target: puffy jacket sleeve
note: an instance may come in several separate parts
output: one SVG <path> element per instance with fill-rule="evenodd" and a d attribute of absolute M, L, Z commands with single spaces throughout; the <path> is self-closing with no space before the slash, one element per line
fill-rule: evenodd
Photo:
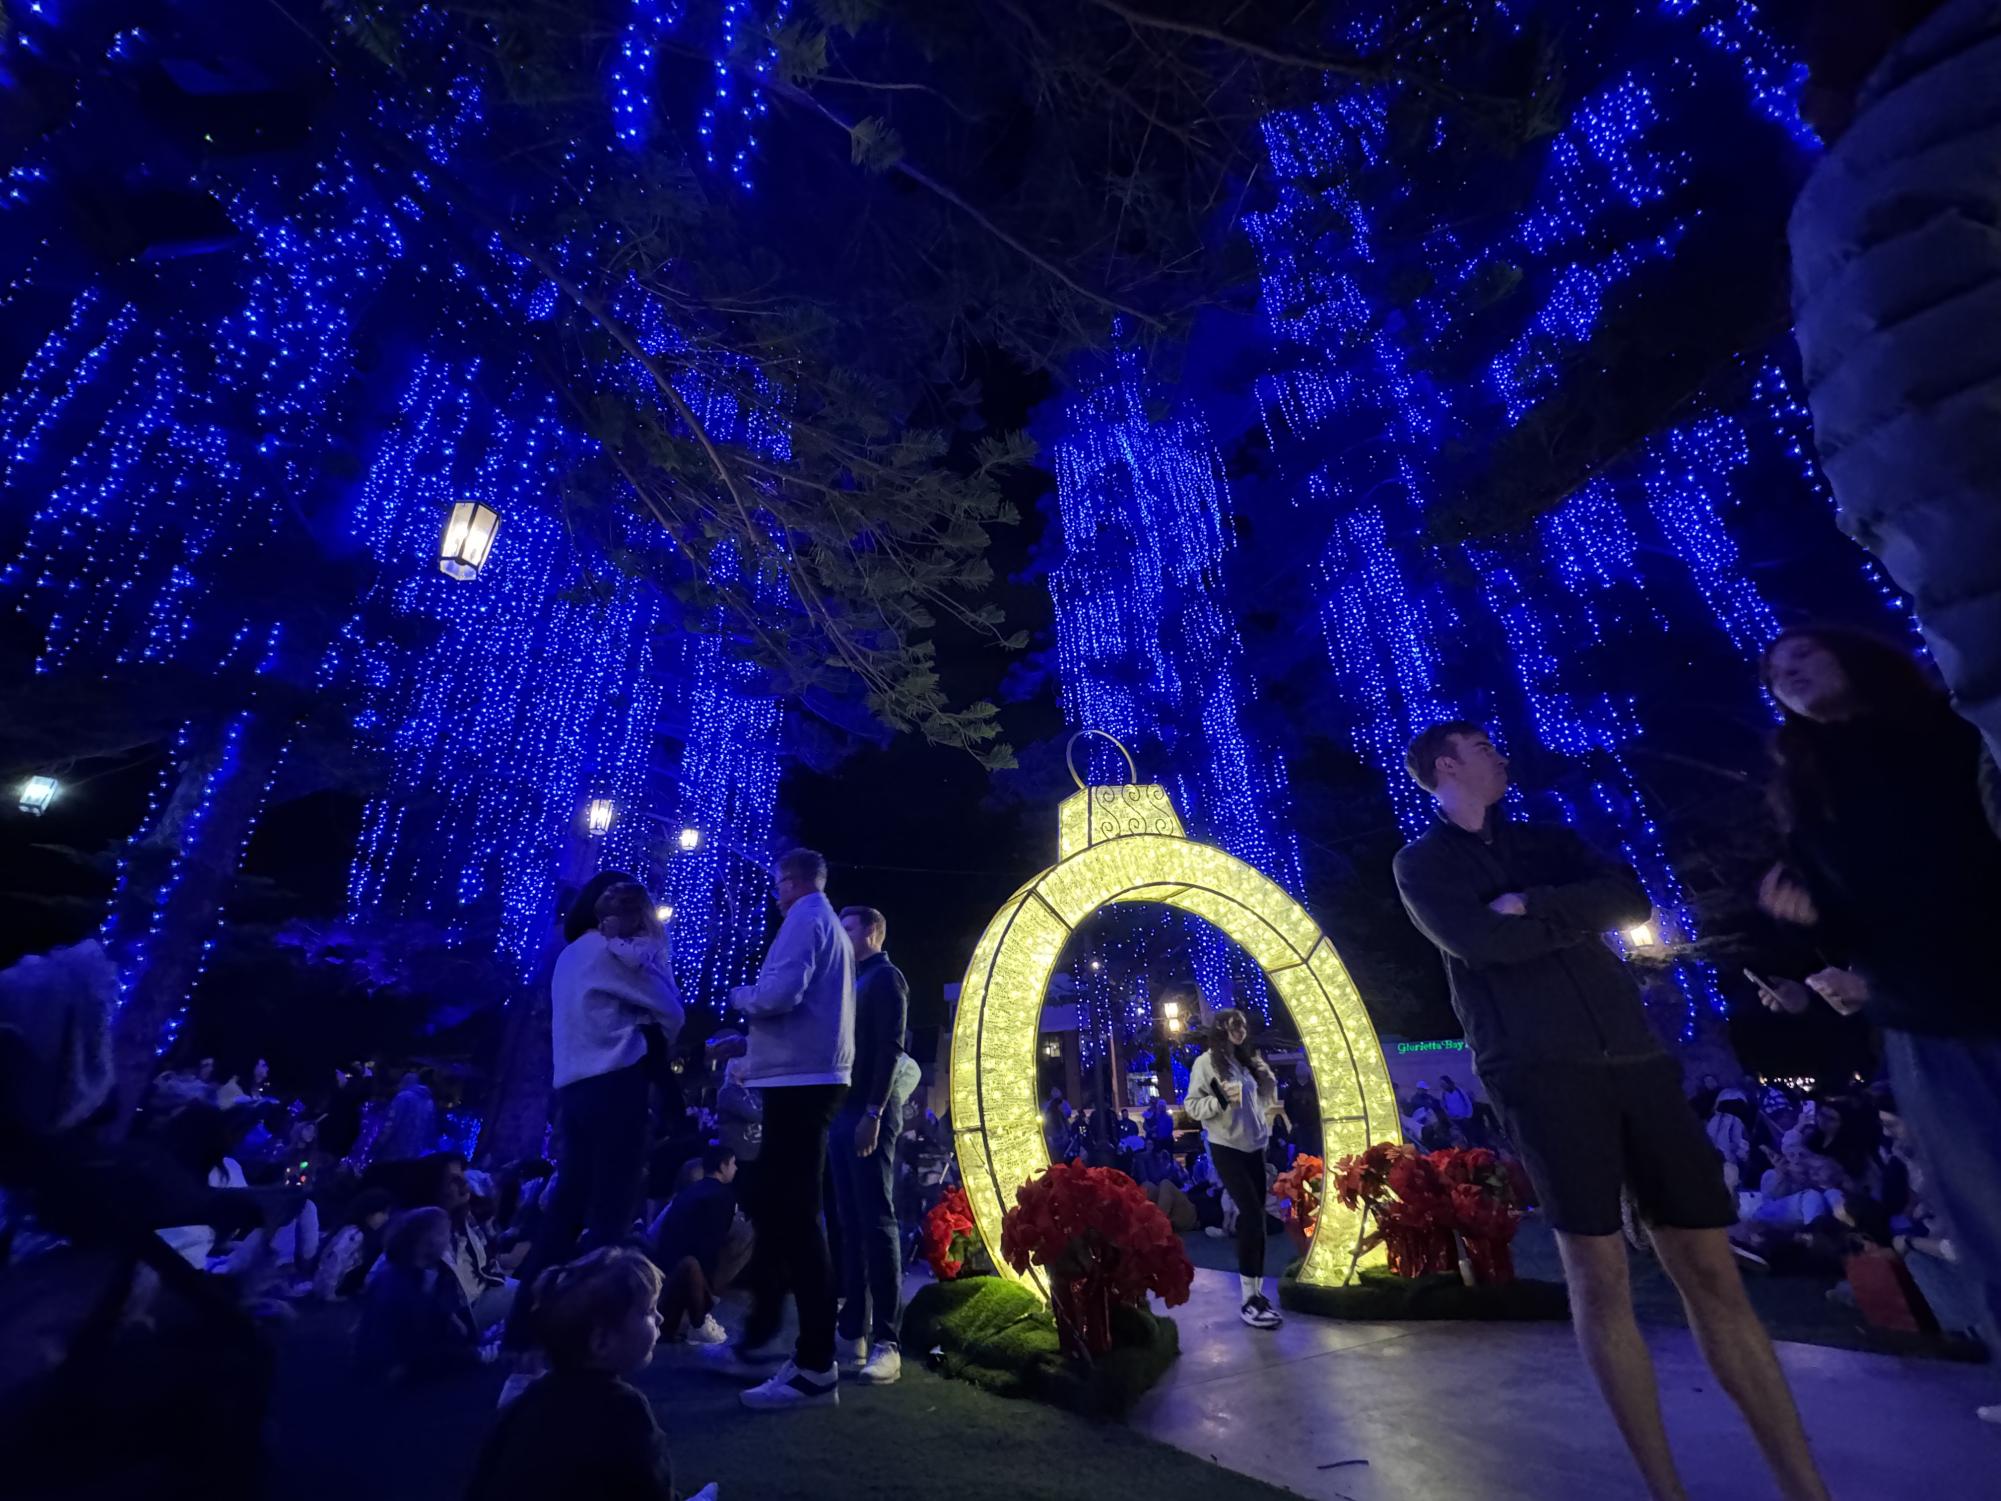
<path fill-rule="evenodd" d="M 1608 859 L 1574 831 L 1560 826 L 1537 829 L 1537 837 L 1549 843 L 1556 858 L 1576 876 L 1565 882 L 1533 887 L 1522 893 L 1529 916 L 1577 935 L 1595 935 L 1645 922 L 1653 912 L 1652 904 L 1632 867 Z"/>
<path fill-rule="evenodd" d="M 1415 843 L 1399 852 L 1393 868 L 1400 895 L 1413 922 L 1443 953 L 1467 963 L 1484 966 L 1525 963 L 1576 943 L 1577 933 L 1559 928 L 1538 915 L 1506 916 L 1495 913 L 1482 898 L 1470 874 Z"/>

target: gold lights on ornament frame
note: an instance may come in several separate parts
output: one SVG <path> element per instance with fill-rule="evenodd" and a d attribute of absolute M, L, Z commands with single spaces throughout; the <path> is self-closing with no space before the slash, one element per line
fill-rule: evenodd
<path fill-rule="evenodd" d="M 1308 914 L 1278 885 L 1225 850 L 1189 839 L 1163 786 L 1139 784 L 1130 753 L 1115 740 L 1132 777 L 1125 785 L 1088 787 L 1070 764 L 1078 789 L 1058 807 L 1058 859 L 1008 898 L 978 941 L 962 984 L 951 1044 L 951 1110 L 961 1179 L 983 1241 L 1000 1272 L 1048 1296 L 1040 1269 L 1018 1276 L 1000 1257 L 1002 1218 L 1019 1188 L 1049 1165 L 1036 1086 L 1036 1056 L 1045 994 L 1063 949 L 1077 928 L 1102 907 L 1117 903 L 1157 902 L 1206 920 L 1242 948 L 1263 971 L 1293 1019 L 1318 1091 L 1326 1163 L 1363 1150 L 1377 1140 L 1401 1140 L 1400 1116 L 1384 1058 L 1365 1006 L 1333 947 Z M 1342 1285 L 1386 1257 L 1380 1246 L 1364 1252 L 1365 1217 L 1340 1205 L 1323 1182 L 1319 1223 L 1298 1280 L 1312 1285 Z M 1172 1032 L 1179 1010 L 1166 1014 Z"/>
<path fill-rule="evenodd" d="M 497 511 L 481 502 L 457 502 L 450 511 L 440 544 L 439 565 L 442 572 L 455 579 L 465 581 L 477 579 L 490 553 L 500 518 Z"/>

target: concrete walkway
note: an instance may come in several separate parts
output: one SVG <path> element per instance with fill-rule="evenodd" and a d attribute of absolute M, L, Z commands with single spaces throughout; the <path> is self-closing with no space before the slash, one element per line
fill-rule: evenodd
<path fill-rule="evenodd" d="M 1276 1333 L 1242 1326 L 1234 1275 L 1198 1269 L 1190 1303 L 1171 1312 L 1180 1329 L 1183 1356 L 1131 1418 L 1139 1431 L 1234 1470 L 1328 1501 L 1642 1501 L 1645 1495 L 1575 1350 L 1567 1324 L 1349 1323 L 1293 1314 Z M 2001 1369 L 1782 1343 L 1780 1353 L 1837 1501 L 1924 1501 L 2001 1495 L 2001 1428 L 1979 1422 L 1973 1408 L 2001 1398 Z M 1692 1501 L 1757 1501 L 1778 1495 L 1733 1407 L 1715 1386 L 1685 1330 L 1649 1329 L 1669 1428 Z"/>

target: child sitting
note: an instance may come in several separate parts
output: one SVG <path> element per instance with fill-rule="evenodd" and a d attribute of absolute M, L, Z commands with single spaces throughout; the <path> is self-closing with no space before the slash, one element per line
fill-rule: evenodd
<path fill-rule="evenodd" d="M 642 1254 L 624 1247 L 605 1247 L 542 1274 L 531 1291 L 530 1320 L 550 1369 L 503 1411 L 481 1452 L 465 1501 L 546 1501 L 559 1497 L 617 1497 L 624 1501 L 673 1501 L 670 1461 L 664 1437 L 648 1400 L 624 1379 L 649 1365 L 659 1333 L 660 1272 Z M 717 1491 L 711 1485 L 689 1501 L 713 1501 Z"/>
<path fill-rule="evenodd" d="M 391 1381 L 475 1368 L 493 1357 L 482 1349 L 460 1282 L 447 1264 L 452 1244 L 450 1216 L 441 1208 L 425 1207 L 407 1212 L 390 1221 L 383 1231 L 383 1262 L 367 1277 L 356 1349 L 357 1364 L 362 1374 Z"/>
<path fill-rule="evenodd" d="M 737 1212 L 733 1183 L 738 1168 L 735 1153 L 724 1144 L 708 1145 L 695 1167 L 697 1180 L 678 1190 L 648 1230 L 648 1241 L 666 1275 L 660 1307 L 664 1335 L 670 1342 L 685 1339 L 697 1344 L 722 1344 L 728 1337 L 713 1315 L 722 1274 L 722 1264 Z"/>
<path fill-rule="evenodd" d="M 372 1188 L 359 1192 L 346 1208 L 346 1222 L 323 1249 L 313 1275 L 313 1296 L 324 1301 L 349 1297 L 360 1291 L 366 1274 L 380 1253 L 382 1232 L 391 1214 L 392 1200 L 386 1189 Z"/>

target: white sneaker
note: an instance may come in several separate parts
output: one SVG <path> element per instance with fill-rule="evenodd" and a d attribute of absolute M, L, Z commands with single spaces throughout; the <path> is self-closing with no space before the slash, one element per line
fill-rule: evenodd
<path fill-rule="evenodd" d="M 696 1492 L 686 1497 L 684 1501 L 718 1501 L 719 1495 L 719 1488 L 718 1483 L 712 1482 Z"/>
<path fill-rule="evenodd" d="M 773 1346 L 749 1350 L 737 1344 L 722 1343 L 704 1346 L 697 1352 L 702 1362 L 720 1374 L 743 1378 L 767 1378 L 776 1370 L 791 1363 Z"/>
<path fill-rule="evenodd" d="M 730 1336 L 711 1314 L 705 1316 L 699 1324 L 690 1324 L 686 1336 L 689 1343 L 705 1346 L 717 1346 L 725 1344 Z"/>
<path fill-rule="evenodd" d="M 1255 1328 L 1270 1330 L 1281 1326 L 1284 1318 L 1271 1305 L 1269 1301 L 1261 1292 L 1244 1301 L 1241 1307 L 1240 1316 L 1245 1324 Z"/>
<path fill-rule="evenodd" d="M 867 1360 L 856 1375 L 861 1384 L 874 1385 L 892 1384 L 900 1380 L 901 1368 L 900 1348 L 893 1344 L 883 1343 L 876 1346 L 871 1350 Z"/>
<path fill-rule="evenodd" d="M 790 1410 L 815 1406 L 838 1405 L 840 1379 L 838 1365 L 823 1372 L 810 1373 L 800 1370 L 793 1361 L 788 1360 L 768 1381 L 744 1391 L 741 1395 L 742 1404 L 753 1410 L 768 1411 Z"/>
<path fill-rule="evenodd" d="M 1225 1238 L 1228 1232 L 1220 1225 L 1211 1225 L 1204 1228 L 1204 1233 L 1208 1238 L 1219 1239 Z"/>
<path fill-rule="evenodd" d="M 836 1364 L 841 1373 L 852 1375 L 861 1370 L 867 1357 L 867 1345 L 863 1338 L 846 1339 L 837 1336 L 835 1343 Z"/>

